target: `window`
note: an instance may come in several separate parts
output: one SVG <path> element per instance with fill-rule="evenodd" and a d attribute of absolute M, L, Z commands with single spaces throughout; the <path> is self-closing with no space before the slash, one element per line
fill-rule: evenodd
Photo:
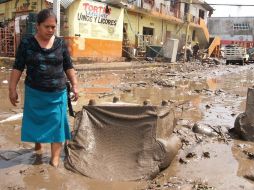
<path fill-rule="evenodd" d="M 154 33 L 154 29 L 152 28 L 147 27 L 143 27 L 143 40 L 145 43 L 146 44 L 153 44 L 153 39 L 154 41 L 153 37 Z"/>
<path fill-rule="evenodd" d="M 154 6 L 155 0 L 144 0 L 144 2 L 150 4 L 152 6 Z"/>
<path fill-rule="evenodd" d="M 166 39 L 171 38 L 172 32 L 170 31 L 166 31 Z"/>
<path fill-rule="evenodd" d="M 179 17 L 180 8 L 180 4 L 179 0 L 170 0 L 170 6 L 169 10 L 170 8 L 169 13 L 170 11 L 172 15 L 172 12 L 175 17 Z"/>
<path fill-rule="evenodd" d="M 173 10 L 177 7 L 177 3 L 176 0 L 171 0 L 170 3 L 170 11 L 173 12 L 175 11 Z"/>
<path fill-rule="evenodd" d="M 184 6 L 184 13 L 187 14 L 189 12 L 190 6 L 189 4 L 185 3 Z"/>
<path fill-rule="evenodd" d="M 154 32 L 154 29 L 152 28 L 147 27 L 143 27 L 143 35 L 151 35 L 152 36 Z"/>
<path fill-rule="evenodd" d="M 199 18 L 200 18 L 204 19 L 205 17 L 205 11 L 201 9 L 199 11 Z"/>
<path fill-rule="evenodd" d="M 250 30 L 250 26 L 249 23 L 237 23 L 233 25 L 233 29 L 236 30 Z"/>

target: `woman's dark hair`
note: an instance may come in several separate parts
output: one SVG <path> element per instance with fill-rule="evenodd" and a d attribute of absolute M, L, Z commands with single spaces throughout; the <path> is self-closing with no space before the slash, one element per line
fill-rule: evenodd
<path fill-rule="evenodd" d="M 50 17 L 54 17 L 56 22 L 57 22 L 57 18 L 55 14 L 53 13 L 52 9 L 44 9 L 40 11 L 37 16 L 37 23 L 38 25 L 44 22 L 44 21 Z"/>

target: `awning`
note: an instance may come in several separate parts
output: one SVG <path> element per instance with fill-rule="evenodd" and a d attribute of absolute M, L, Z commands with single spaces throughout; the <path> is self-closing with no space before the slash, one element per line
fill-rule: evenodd
<path fill-rule="evenodd" d="M 67 8 L 76 0 L 60 0 L 60 4 L 65 8 Z M 51 3 L 53 3 L 53 0 L 45 0 Z"/>
<path fill-rule="evenodd" d="M 124 7 L 123 6 L 128 4 L 128 0 L 95 0 L 97 1 L 111 5 L 120 7 Z"/>

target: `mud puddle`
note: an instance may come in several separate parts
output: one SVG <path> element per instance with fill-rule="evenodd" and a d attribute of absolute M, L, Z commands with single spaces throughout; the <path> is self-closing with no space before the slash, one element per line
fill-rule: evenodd
<path fill-rule="evenodd" d="M 114 96 L 120 97 L 120 101 L 142 104 L 146 99 L 155 105 L 160 105 L 163 99 L 171 103 L 177 103 L 176 112 L 178 119 L 190 123 L 186 126 L 178 125 L 175 132 L 188 141 L 183 147 L 169 168 L 165 170 L 155 179 L 150 181 L 128 182 L 106 182 L 90 179 L 68 171 L 62 165 L 56 170 L 48 165 L 50 150 L 48 145 L 44 145 L 44 153 L 41 158 L 37 158 L 32 150 L 32 144 L 26 143 L 21 143 L 19 139 L 21 119 L 0 123 L 0 165 L 1 189 L 73 189 L 90 190 L 110 189 L 114 190 L 145 189 L 219 189 L 223 190 L 230 189 L 254 189 L 253 176 L 253 160 L 248 157 L 245 151 L 253 152 L 253 144 L 229 138 L 226 142 L 217 137 L 213 138 L 195 134 L 190 130 L 194 123 L 199 122 L 213 126 L 222 126 L 232 129 L 236 115 L 244 111 L 247 87 L 252 86 L 254 79 L 253 67 L 249 65 L 244 67 L 238 66 L 208 66 L 204 67 L 200 66 L 189 69 L 185 67 L 166 67 L 118 71 L 91 72 L 79 73 L 80 89 L 80 99 L 73 109 L 79 110 L 91 99 L 95 99 L 97 103 L 104 102 L 111 102 Z M 15 110 L 8 101 L 8 85 L 1 82 L 0 87 L 1 92 L 0 121 L 22 112 L 23 85 L 19 84 L 19 93 L 21 102 Z M 0 82 L 8 79 L 8 71 L 0 73 Z M 190 153 L 194 155 L 190 158 L 185 157 Z"/>

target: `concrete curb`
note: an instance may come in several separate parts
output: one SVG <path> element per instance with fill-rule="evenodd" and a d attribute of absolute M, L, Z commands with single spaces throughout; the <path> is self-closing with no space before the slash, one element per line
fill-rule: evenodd
<path fill-rule="evenodd" d="M 148 68 L 161 67 L 166 66 L 177 65 L 177 63 L 157 63 L 159 62 L 152 63 L 146 62 L 148 63 L 144 63 L 126 62 L 117 62 L 113 63 L 102 63 L 84 64 L 74 65 L 76 71 L 101 71 L 112 70 L 116 70 L 135 69 Z"/>
<path fill-rule="evenodd" d="M 77 62 L 74 62 L 74 69 L 80 72 L 85 71 L 99 71 L 116 70 L 135 69 L 147 68 L 160 67 L 166 66 L 179 65 L 179 63 L 175 63 L 159 62 L 141 62 L 134 61 L 130 62 L 109 62 L 91 63 L 77 64 Z M 0 57 L 0 66 L 3 67 L 12 68 L 13 63 L 15 60 L 15 58 L 4 57 Z"/>

